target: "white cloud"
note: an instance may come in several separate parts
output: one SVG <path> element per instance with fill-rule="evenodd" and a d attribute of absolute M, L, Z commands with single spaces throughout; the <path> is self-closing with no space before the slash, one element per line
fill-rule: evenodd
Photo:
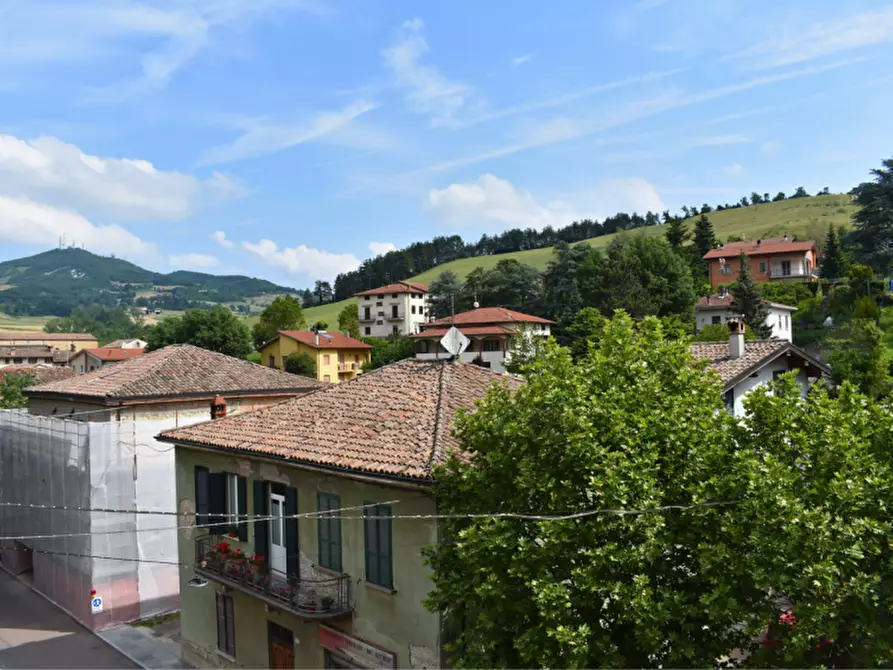
<path fill-rule="evenodd" d="M 397 249 L 396 245 L 390 242 L 381 242 L 371 241 L 368 246 L 369 249 L 373 256 L 379 256 Z"/>
<path fill-rule="evenodd" d="M 42 137 L 32 140 L 24 140 L 8 135 L 0 135 L 0 192 L 15 197 L 26 197 L 43 202 L 51 206 L 77 210 L 88 216 L 109 217 L 126 220 L 173 220 L 185 218 L 202 205 L 222 199 L 244 195 L 244 190 L 219 172 L 204 180 L 178 172 L 158 170 L 148 161 L 125 158 L 104 158 L 83 153 L 78 147 L 53 137 Z"/>
<path fill-rule="evenodd" d="M 360 261 L 352 254 L 335 254 L 302 245 L 292 248 L 284 248 L 280 250 L 274 241 L 262 238 L 258 243 L 242 242 L 241 246 L 246 250 L 260 257 L 268 266 L 286 270 L 290 274 L 302 276 L 311 279 L 320 279 L 333 280 L 337 274 L 354 270 L 360 265 Z"/>
<path fill-rule="evenodd" d="M 450 125 L 456 112 L 465 104 L 470 92 L 470 88 L 461 83 L 450 81 L 434 66 L 422 64 L 420 59 L 429 52 L 429 46 L 423 34 L 424 24 L 421 19 L 416 18 L 402 24 L 398 42 L 381 52 L 385 62 L 393 71 L 397 85 L 405 91 L 407 105 L 414 112 L 430 116 L 432 126 Z"/>
<path fill-rule="evenodd" d="M 722 168 L 723 173 L 729 176 L 739 176 L 743 174 L 745 170 L 741 164 L 736 162 L 728 166 Z"/>
<path fill-rule="evenodd" d="M 151 261 L 157 259 L 158 252 L 154 245 L 141 239 L 121 226 L 115 225 L 95 225 L 81 215 L 28 200 L 0 195 L 0 239 L 12 244 L 57 245 L 64 233 L 66 243 L 84 247 L 91 251 L 104 254 L 113 253 L 130 258 Z"/>
<path fill-rule="evenodd" d="M 728 55 L 726 59 L 751 59 L 756 68 L 769 68 L 802 63 L 824 57 L 871 46 L 893 40 L 893 6 L 875 11 L 868 11 L 844 17 L 839 17 L 805 27 L 801 24 L 791 25 L 785 29 L 784 33 L 742 51 Z"/>
<path fill-rule="evenodd" d="M 514 57 L 512 60 L 512 67 L 518 67 L 525 64 L 530 62 L 534 56 L 533 54 L 526 54 Z"/>
<path fill-rule="evenodd" d="M 377 104 L 363 100 L 357 100 L 338 112 L 322 112 L 311 120 L 298 123 L 279 125 L 269 123 L 264 120 L 243 121 L 241 125 L 246 132 L 230 144 L 211 148 L 204 153 L 200 160 L 201 165 L 227 163 L 283 150 L 307 142 L 319 139 L 342 128 L 358 117 L 376 108 Z"/>
<path fill-rule="evenodd" d="M 225 248 L 229 248 L 233 247 L 234 243 L 233 241 L 227 239 L 224 231 L 216 231 L 210 235 L 210 238 L 215 241 L 221 246 Z"/>
<path fill-rule="evenodd" d="M 219 261 L 215 256 L 206 254 L 196 253 L 186 253 L 184 254 L 173 254 L 168 257 L 168 265 L 175 269 L 196 270 L 201 270 L 210 269 L 219 265 Z"/>
<path fill-rule="evenodd" d="M 483 174 L 475 181 L 464 183 L 454 183 L 443 189 L 431 189 L 425 204 L 436 216 L 453 225 L 493 229 L 502 229 L 512 227 L 528 227 L 540 229 L 546 226 L 563 226 L 583 218 L 604 218 L 620 211 L 634 212 L 661 211 L 666 208 L 656 189 L 643 178 L 623 178 L 606 180 L 585 191 L 561 200 L 540 202 L 529 192 L 519 190 L 510 182 L 490 174 Z"/>
<path fill-rule="evenodd" d="M 764 154 L 773 154 L 777 152 L 779 146 L 778 142 L 772 141 L 765 141 L 761 146 L 761 152 Z"/>
<path fill-rule="evenodd" d="M 5 3 L 2 8 L 3 38 L 0 42 L 0 63 L 20 67 L 36 64 L 82 62 L 112 57 L 126 67 L 137 66 L 138 71 L 125 79 L 94 88 L 87 97 L 90 102 L 117 102 L 163 89 L 177 71 L 183 68 L 214 41 L 214 34 L 229 29 L 240 29 L 272 12 L 295 8 L 314 10 L 317 5 L 309 0 L 187 0 L 177 3 L 130 0 L 80 0 L 76 3 L 65 0 L 41 0 L 41 2 Z"/>
<path fill-rule="evenodd" d="M 729 135 L 708 136 L 697 138 L 691 142 L 691 146 L 702 147 L 707 147 L 728 146 L 752 142 L 752 139 L 743 135 L 739 135 L 727 134 Z"/>

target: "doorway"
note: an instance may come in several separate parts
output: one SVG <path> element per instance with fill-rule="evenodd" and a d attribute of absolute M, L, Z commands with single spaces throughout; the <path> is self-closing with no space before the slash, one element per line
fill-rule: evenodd
<path fill-rule="evenodd" d="M 285 526 L 285 496 L 277 493 L 270 493 L 270 552 L 269 556 L 271 569 L 284 575 L 287 570 Z"/>
<path fill-rule="evenodd" d="M 269 667 L 273 669 L 294 669 L 294 640 L 292 631 L 273 622 L 268 622 L 269 656 Z"/>

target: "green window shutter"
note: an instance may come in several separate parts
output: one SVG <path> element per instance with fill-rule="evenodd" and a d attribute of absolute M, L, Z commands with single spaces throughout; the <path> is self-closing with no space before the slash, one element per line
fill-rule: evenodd
<path fill-rule="evenodd" d="M 331 547 L 330 552 L 332 559 L 332 564 L 331 569 L 338 572 L 342 571 L 341 518 L 329 519 L 329 532 Z M 333 513 L 340 518 L 341 513 L 340 509 L 341 507 L 340 496 L 334 495 L 330 495 L 329 510 L 337 510 Z"/>
<path fill-rule="evenodd" d="M 211 534 L 221 534 L 227 532 L 226 523 L 226 473 L 209 473 L 208 478 L 209 502 L 209 509 L 210 517 L 208 523 L 214 524 L 210 529 Z"/>
<path fill-rule="evenodd" d="M 364 525 L 365 543 L 366 581 L 387 588 L 393 588 L 391 518 L 371 518 L 375 517 L 390 517 L 392 513 L 390 505 L 373 505 L 366 502 Z"/>
<path fill-rule="evenodd" d="M 392 559 L 392 520 L 389 518 L 378 520 L 380 533 L 379 538 L 379 558 L 380 566 L 379 570 L 381 579 L 380 585 L 389 588 L 393 588 Z M 387 505 L 378 505 L 378 515 L 389 517 L 392 515 L 391 506 Z"/>
<path fill-rule="evenodd" d="M 375 515 L 374 511 L 375 507 L 369 503 L 364 503 L 364 526 L 365 548 L 365 575 L 366 581 L 374 584 L 378 584 L 377 561 L 377 536 L 376 529 L 374 525 L 374 519 L 368 518 Z"/>
<path fill-rule="evenodd" d="M 265 557 L 262 570 L 267 571 L 269 567 L 269 523 L 266 521 L 254 521 L 252 524 L 254 528 L 254 552 Z M 253 480 L 253 509 L 255 517 L 265 518 L 269 515 L 268 506 L 269 495 L 267 487 L 265 482 L 258 480 Z"/>
<path fill-rule="evenodd" d="M 318 510 L 320 514 L 318 518 L 318 548 L 319 564 L 323 567 L 340 573 L 342 569 L 341 560 L 341 526 L 340 519 L 328 518 L 324 513 L 330 511 L 335 515 L 339 515 L 340 499 L 339 495 L 319 492 L 317 496 Z"/>
<path fill-rule="evenodd" d="M 328 568 L 330 563 L 328 529 L 328 522 L 321 514 L 328 510 L 328 499 L 326 494 L 319 492 L 317 494 L 317 506 L 319 514 L 318 519 L 318 562 L 320 566 Z"/>
<path fill-rule="evenodd" d="M 209 472 L 207 468 L 200 466 L 195 466 L 195 497 L 196 525 L 201 526 L 208 523 L 209 507 L 209 481 L 208 483 Z"/>
<path fill-rule="evenodd" d="M 285 492 L 285 518 L 284 522 L 285 528 L 286 566 L 286 570 L 289 581 L 293 585 L 297 583 L 299 576 L 299 556 L 297 506 L 297 490 L 292 487 L 288 487 Z"/>

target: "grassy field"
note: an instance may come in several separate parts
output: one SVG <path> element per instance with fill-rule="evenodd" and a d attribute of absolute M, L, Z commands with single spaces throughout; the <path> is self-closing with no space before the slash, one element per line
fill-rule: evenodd
<path fill-rule="evenodd" d="M 814 239 L 822 243 L 830 225 L 851 227 L 851 218 L 856 209 L 848 195 L 829 195 L 797 199 L 714 212 L 709 215 L 718 239 L 726 241 L 732 236 L 742 236 L 746 239 L 780 237 L 786 233 L 804 239 Z M 543 270 L 553 256 L 552 247 L 484 257 L 460 259 L 438 266 L 408 279 L 429 283 L 445 270 L 451 270 L 463 278 L 477 267 L 492 268 L 501 260 L 512 258 Z M 306 309 L 305 314 L 309 325 L 321 320 L 326 322 L 330 329 L 336 329 L 338 313 L 349 303 L 351 299 Z M 0 330 L 42 330 L 44 323 L 51 317 L 31 317 L 13 318 L 0 314 Z M 595 247 L 606 247 L 616 235 L 608 235 L 585 241 Z M 633 231 L 647 235 L 662 235 L 664 230 L 663 226 L 654 226 Z M 258 319 L 258 315 L 252 315 L 244 319 L 250 328 Z M 689 229 L 693 229 L 695 217 L 688 220 Z M 166 312 L 166 316 L 179 313 Z"/>
<path fill-rule="evenodd" d="M 822 244 L 830 224 L 852 228 L 851 219 L 857 208 L 852 204 L 848 195 L 829 195 L 789 200 L 709 213 L 718 239 L 726 242 L 731 236 L 754 240 L 759 238 L 780 237 L 787 233 L 803 239 L 814 239 Z M 442 271 L 451 270 L 462 278 L 477 267 L 492 268 L 500 261 L 511 258 L 543 270 L 554 255 L 552 247 L 490 256 L 459 259 L 433 268 L 408 279 L 430 284 Z M 337 315 L 350 299 L 304 310 L 309 323 L 324 319 L 332 329 L 337 328 Z M 589 239 L 585 241 L 597 248 L 606 247 L 617 234 Z M 663 226 L 653 226 L 632 231 L 648 235 L 661 235 L 664 231 Z M 693 230 L 695 217 L 688 219 L 689 230 Z"/>

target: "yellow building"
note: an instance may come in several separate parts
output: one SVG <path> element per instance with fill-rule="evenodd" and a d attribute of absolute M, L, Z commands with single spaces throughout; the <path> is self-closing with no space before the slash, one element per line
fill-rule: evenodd
<path fill-rule="evenodd" d="M 370 361 L 372 346 L 338 332 L 280 331 L 277 337 L 264 344 L 261 350 L 261 360 L 263 364 L 284 371 L 287 358 L 293 353 L 305 353 L 316 362 L 317 380 L 335 383 L 351 379 L 361 373 L 363 364 Z"/>
<path fill-rule="evenodd" d="M 83 333 L 55 333 L 4 331 L 0 333 L 0 345 L 7 346 L 50 346 L 53 350 L 77 352 L 89 348 L 97 348 L 99 344 L 98 340 L 94 335 Z"/>

